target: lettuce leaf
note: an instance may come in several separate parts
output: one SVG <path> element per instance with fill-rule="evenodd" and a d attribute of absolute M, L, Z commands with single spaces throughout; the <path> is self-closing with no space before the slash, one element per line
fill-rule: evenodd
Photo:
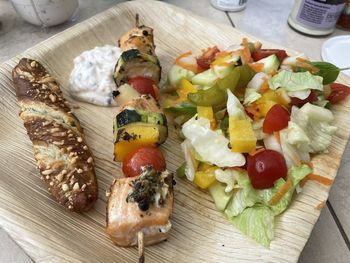
<path fill-rule="evenodd" d="M 323 91 L 322 77 L 313 75 L 309 71 L 303 72 L 294 72 L 283 70 L 274 76 L 269 80 L 269 88 L 275 90 L 279 88 L 285 88 L 288 93 L 288 95 L 302 99 L 304 99 L 310 94 L 310 90 L 313 89 Z"/>
<path fill-rule="evenodd" d="M 230 167 L 241 166 L 245 164 L 245 158 L 242 154 L 233 152 L 228 148 L 229 140 L 221 133 L 214 131 L 210 128 L 210 121 L 205 118 L 199 118 L 195 116 L 183 125 L 182 130 L 183 134 L 203 160 L 211 163 L 219 167 Z"/>
<path fill-rule="evenodd" d="M 246 114 L 243 106 L 237 97 L 228 89 L 227 90 L 228 99 L 227 102 L 227 110 L 228 114 L 230 117 L 234 117 L 237 119 L 244 119 L 246 118 Z"/>
<path fill-rule="evenodd" d="M 256 101 L 262 97 L 262 95 L 256 91 L 257 90 L 251 88 L 247 88 L 245 92 L 244 100 L 243 104 L 246 105 L 250 104 Z"/>
<path fill-rule="evenodd" d="M 312 171 L 308 165 L 304 164 L 299 166 L 294 166 L 288 170 L 288 177 L 291 178 L 293 185 L 274 206 L 269 204 L 271 199 L 280 189 L 286 182 L 282 177 L 276 181 L 273 188 L 260 190 L 254 189 L 251 184 L 248 176 L 246 172 L 241 172 L 235 176 L 240 189 L 233 196 L 231 200 L 227 203 L 227 198 L 224 205 L 228 204 L 224 212 L 228 219 L 243 232 L 254 239 L 261 244 L 268 247 L 273 236 L 274 217 L 285 211 L 291 202 L 295 190 L 301 180 Z"/>
<path fill-rule="evenodd" d="M 287 142 L 290 144 L 295 146 L 298 150 L 311 153 L 323 152 L 331 145 L 332 139 L 333 134 L 337 131 L 337 127 L 333 126 L 329 124 L 333 119 L 333 115 L 330 111 L 319 106 L 308 104 L 310 105 L 305 104 L 301 109 L 294 107 L 292 108 L 291 119 L 288 125 L 287 134 Z M 313 109 L 308 109 L 311 107 Z"/>
<path fill-rule="evenodd" d="M 270 243 L 274 236 L 274 216 L 272 211 L 268 207 L 264 206 L 256 206 L 249 208 L 245 209 L 239 216 L 231 218 L 230 221 L 234 225 L 245 234 L 249 236 L 255 240 L 259 243 L 266 247 L 269 247 Z"/>

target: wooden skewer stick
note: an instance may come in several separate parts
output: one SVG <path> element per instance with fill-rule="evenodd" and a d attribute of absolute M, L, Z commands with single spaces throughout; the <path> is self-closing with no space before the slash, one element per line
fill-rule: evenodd
<path fill-rule="evenodd" d="M 139 231 L 138 234 L 138 247 L 139 259 L 139 263 L 143 263 L 145 262 L 144 247 L 144 235 L 142 231 Z"/>
<path fill-rule="evenodd" d="M 138 27 L 139 27 L 139 14 L 137 13 L 135 17 L 135 26 Z"/>

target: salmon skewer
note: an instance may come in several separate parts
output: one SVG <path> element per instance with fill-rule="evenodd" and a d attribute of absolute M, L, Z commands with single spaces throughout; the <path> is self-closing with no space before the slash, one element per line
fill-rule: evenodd
<path fill-rule="evenodd" d="M 168 233 L 171 227 L 170 218 L 172 212 L 173 202 L 173 191 L 172 187 L 173 181 L 172 174 L 166 171 L 161 172 L 157 172 L 151 167 L 146 167 L 139 177 L 132 177 L 116 179 L 111 187 L 107 208 L 107 232 L 110 236 L 112 240 L 116 245 L 126 247 L 134 246 L 138 244 L 138 233 L 142 232 L 144 236 L 144 245 L 150 245 L 161 242 L 168 237 Z"/>

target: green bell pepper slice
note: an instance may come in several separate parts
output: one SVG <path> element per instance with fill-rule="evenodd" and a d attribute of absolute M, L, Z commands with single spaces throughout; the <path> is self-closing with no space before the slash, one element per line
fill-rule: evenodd
<path fill-rule="evenodd" d="M 234 68 L 231 73 L 224 78 L 217 81 L 214 86 L 206 90 L 201 90 L 195 93 L 188 93 L 188 100 L 197 105 L 202 106 L 216 106 L 225 103 L 227 99 L 227 89 L 229 89 L 233 92 L 237 88 L 242 88 L 246 86 L 256 73 L 249 65 L 243 65 Z"/>

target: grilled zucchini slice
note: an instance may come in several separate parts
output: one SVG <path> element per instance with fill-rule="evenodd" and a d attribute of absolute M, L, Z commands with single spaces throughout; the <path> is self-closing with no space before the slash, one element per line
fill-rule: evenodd
<path fill-rule="evenodd" d="M 115 68 L 114 77 L 115 82 L 118 87 L 126 82 L 130 79 L 134 77 L 141 76 L 151 78 L 156 84 L 160 81 L 161 75 L 161 67 L 158 58 L 154 55 L 150 55 L 145 53 L 141 53 L 138 49 L 131 49 L 123 52 L 118 61 Z"/>
<path fill-rule="evenodd" d="M 115 130 L 131 123 L 138 122 L 148 123 L 161 125 L 162 126 L 167 126 L 167 120 L 164 114 L 157 112 L 150 112 L 142 110 L 136 109 L 130 109 L 126 108 L 117 115 L 115 119 L 114 130 Z"/>

